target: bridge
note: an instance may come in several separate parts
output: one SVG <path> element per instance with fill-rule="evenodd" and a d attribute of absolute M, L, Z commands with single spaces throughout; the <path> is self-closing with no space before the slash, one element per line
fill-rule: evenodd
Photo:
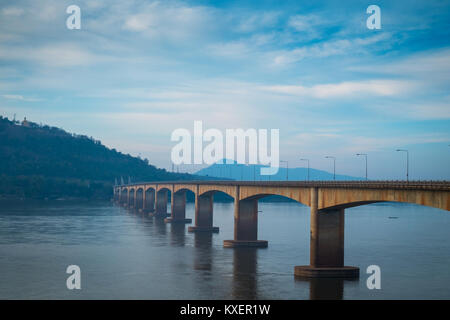
<path fill-rule="evenodd" d="M 431 182 L 413 181 L 313 181 L 309 182 L 289 181 L 180 181 L 168 181 L 166 182 L 146 182 L 114 186 L 114 200 L 121 205 L 141 211 L 158 218 L 164 218 L 166 223 L 192 223 L 191 219 L 186 219 L 185 211 L 186 203 L 186 192 L 190 191 L 195 194 L 195 225 L 188 228 L 188 232 L 218 232 L 220 228 L 213 226 L 213 199 L 215 193 L 222 192 L 234 198 L 234 240 L 224 240 L 223 247 L 268 247 L 268 241 L 258 239 L 258 200 L 269 195 L 276 195 L 288 198 L 310 207 L 310 265 L 295 266 L 294 275 L 302 277 L 330 277 L 355 278 L 359 277 L 359 267 L 344 266 L 344 242 L 345 208 L 380 202 L 403 202 L 433 207 L 450 211 L 450 181 Z M 167 213 L 169 193 L 171 198 L 171 213 Z"/>

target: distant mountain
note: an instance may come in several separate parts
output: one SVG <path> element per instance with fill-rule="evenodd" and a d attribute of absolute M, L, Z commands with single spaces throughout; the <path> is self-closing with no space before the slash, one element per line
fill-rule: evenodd
<path fill-rule="evenodd" d="M 149 164 L 148 159 L 142 159 L 110 149 L 91 137 L 81 135 L 71 134 L 61 129 L 25 121 L 21 123 L 0 117 L 0 196 L 37 197 L 86 197 L 107 198 L 112 195 L 112 187 L 116 179 L 120 182 L 122 176 L 126 183 L 129 177 L 134 181 L 185 180 L 197 178 L 204 179 L 206 177 L 195 177 L 189 174 L 172 173 Z"/>
<path fill-rule="evenodd" d="M 303 181 L 307 179 L 308 169 L 306 168 L 289 168 L 288 170 L 284 167 L 280 167 L 277 174 L 272 176 L 264 175 L 260 175 L 260 169 L 266 166 L 258 165 L 252 165 L 238 164 L 236 161 L 228 160 L 228 165 L 225 160 L 222 160 L 206 168 L 204 168 L 196 172 L 197 175 L 204 176 L 213 176 L 225 179 L 229 179 L 243 181 L 281 181 L 285 180 L 294 181 Z M 326 171 L 310 168 L 310 180 L 333 180 L 333 174 Z M 336 174 L 336 180 L 364 180 L 364 178 Z"/>

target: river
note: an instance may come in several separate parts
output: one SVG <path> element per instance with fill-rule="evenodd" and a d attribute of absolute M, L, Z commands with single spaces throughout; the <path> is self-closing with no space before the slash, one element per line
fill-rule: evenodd
<path fill-rule="evenodd" d="M 416 205 L 393 203 L 380 203 L 346 209 L 345 242 L 345 264 L 360 267 L 361 275 L 359 280 L 318 280 L 312 281 L 297 279 L 293 276 L 294 266 L 309 264 L 309 208 L 293 202 L 259 203 L 259 239 L 269 240 L 269 247 L 265 249 L 227 249 L 222 246 L 223 239 L 233 239 L 233 203 L 214 203 L 214 225 L 221 228 L 218 234 L 192 234 L 187 232 L 187 225 L 174 225 L 116 206 L 109 202 L 77 201 L 1 201 L 0 206 L 0 299 L 311 299 L 324 298 L 347 299 L 450 299 L 450 212 Z M 81 290 L 68 290 L 66 286 L 68 265 L 78 265 L 81 270 Z M 368 265 L 378 265 L 381 270 L 381 289 L 368 290 L 366 281 L 369 276 L 366 272 Z M 194 218 L 194 205 L 187 203 L 187 218 Z"/>

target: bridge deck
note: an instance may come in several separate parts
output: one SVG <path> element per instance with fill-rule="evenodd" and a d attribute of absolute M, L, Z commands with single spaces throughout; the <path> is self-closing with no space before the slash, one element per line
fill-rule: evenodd
<path fill-rule="evenodd" d="M 304 187 L 309 188 L 313 187 L 324 188 L 356 188 L 379 189 L 423 190 L 450 191 L 450 181 L 375 181 L 240 181 L 220 180 L 216 181 L 212 180 L 179 180 L 177 181 L 154 181 L 138 182 L 125 185 L 119 185 L 115 187 L 125 187 L 145 185 L 156 184 L 187 184 L 237 186 L 256 186 L 279 187 Z"/>

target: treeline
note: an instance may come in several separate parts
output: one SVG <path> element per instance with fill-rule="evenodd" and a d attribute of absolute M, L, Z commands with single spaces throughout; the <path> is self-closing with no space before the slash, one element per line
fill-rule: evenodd
<path fill-rule="evenodd" d="M 107 148 L 99 141 L 87 136 L 72 134 L 58 128 L 28 122 L 26 126 L 0 116 L 0 196 L 39 197 L 66 197 L 70 196 L 94 198 L 111 198 L 114 181 L 122 176 L 127 183 L 129 177 L 134 181 L 182 180 L 193 179 L 193 175 L 172 173 L 149 164 L 149 160 L 142 159 Z"/>

